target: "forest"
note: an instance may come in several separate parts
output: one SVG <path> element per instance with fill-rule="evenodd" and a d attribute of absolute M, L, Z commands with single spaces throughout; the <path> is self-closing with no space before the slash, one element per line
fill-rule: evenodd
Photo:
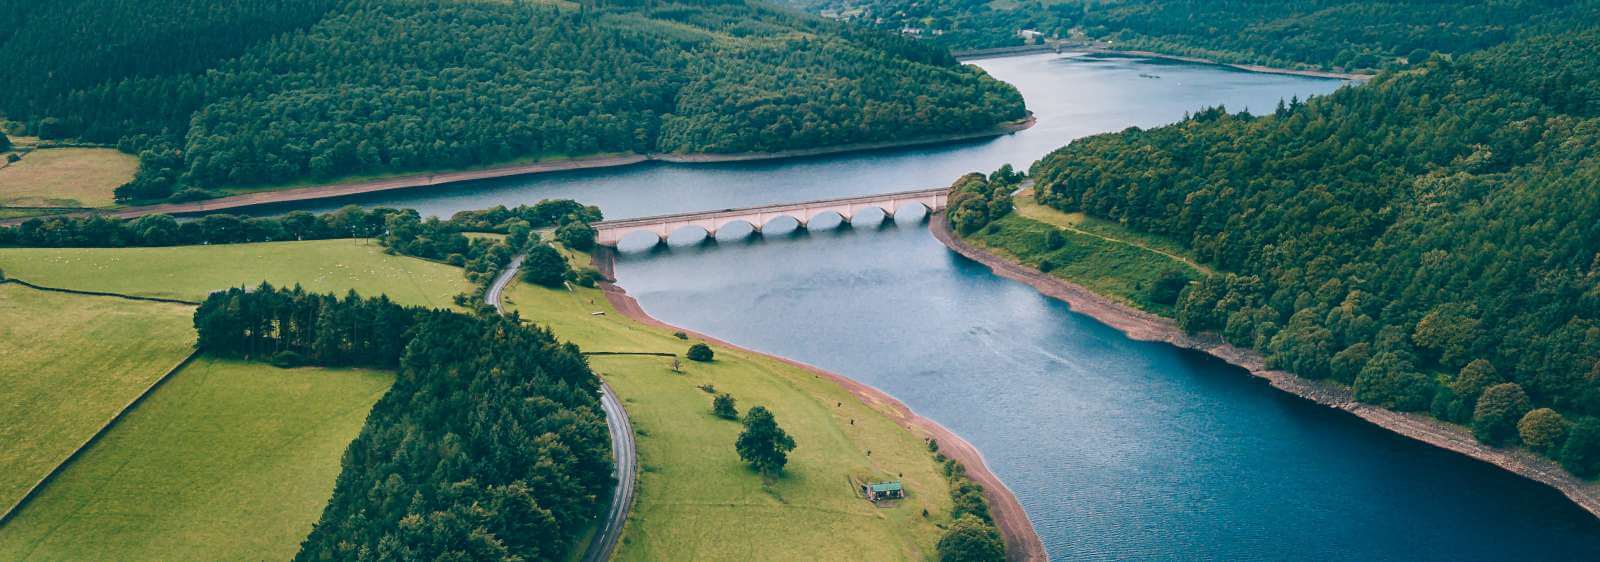
<path fill-rule="evenodd" d="M 295 559 L 301 560 L 399 559 L 557 560 L 568 554 L 584 526 L 599 513 L 595 507 L 612 482 L 609 435 L 598 402 L 599 383 L 574 345 L 560 343 L 547 330 L 523 325 L 517 317 L 476 316 L 397 305 L 384 298 L 337 297 L 263 285 L 249 290 L 235 288 L 211 294 L 195 313 L 199 349 L 212 355 L 272 361 L 282 365 L 352 365 L 398 369 L 396 383 L 372 409 L 358 438 L 347 448 L 331 499 Z"/>
<path fill-rule="evenodd" d="M 1273 367 L 1351 385 L 1361 401 L 1469 425 L 1480 440 L 1495 445 L 1521 444 L 1559 460 L 1576 475 L 1600 476 L 1600 189 L 1600 31 L 1589 29 L 1525 38 L 1484 51 L 1452 58 L 1434 56 L 1407 71 L 1385 73 L 1370 83 L 1306 101 L 1293 100 L 1262 116 L 1207 108 L 1174 125 L 1084 138 L 1056 151 L 1033 166 L 1037 201 L 1063 211 L 1079 211 L 1180 242 L 1197 258 L 1223 272 L 1185 287 L 1176 304 L 1176 321 L 1188 331 L 1218 333 L 1229 342 L 1261 352 Z"/>
<path fill-rule="evenodd" d="M 826 0 L 820 3 L 801 1 L 793 3 L 831 10 L 865 9 L 850 20 L 889 31 L 913 29 L 930 42 L 957 50 L 1022 45 L 1017 30 L 1030 29 L 1052 38 L 1108 40 L 1113 48 L 1149 50 L 1237 63 L 1350 70 L 1372 70 L 1417 63 L 1434 53 L 1461 54 L 1501 44 L 1524 34 L 1570 27 L 1574 22 L 1595 21 L 1600 15 L 1600 4 L 1591 0 L 1497 0 L 1486 2 L 1443 2 L 1431 0 L 1195 1 L 1114 0 L 1110 1 L 1016 0 L 1005 2 L 982 0 Z"/>
<path fill-rule="evenodd" d="M 111 144 L 142 159 L 138 177 L 118 191 L 119 201 L 153 201 L 181 192 L 185 198 L 206 197 L 214 189 L 424 170 L 453 169 L 535 159 L 617 153 L 722 153 L 792 149 L 983 131 L 1026 115 L 1017 90 L 957 61 L 941 49 L 885 33 L 857 29 L 753 1 L 600 3 L 391 0 L 251 0 L 223 3 L 186 0 L 65 0 L 47 3 L 2 0 L 0 10 L 14 25 L 0 25 L 0 52 L 7 53 L 7 88 L 0 89 L 0 113 L 33 135 Z"/>

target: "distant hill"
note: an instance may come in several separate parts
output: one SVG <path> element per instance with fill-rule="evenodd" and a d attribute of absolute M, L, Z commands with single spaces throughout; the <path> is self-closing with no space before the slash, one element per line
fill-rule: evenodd
<path fill-rule="evenodd" d="M 474 166 L 525 158 L 624 152 L 722 153 L 792 149 L 980 131 L 1026 114 L 1016 89 L 959 63 L 940 49 L 888 34 L 861 30 L 755 2 L 576 3 L 515 1 L 341 0 L 62 0 L 48 3 L 0 0 L 0 52 L 5 53 L 0 111 L 35 135 L 112 143 L 141 155 L 144 167 L 123 198 L 157 199 L 189 184 L 210 187 L 272 184 L 364 174 Z"/>
<path fill-rule="evenodd" d="M 910 33 L 954 50 L 1022 45 L 1018 30 L 1034 30 L 1046 37 L 1104 40 L 1117 48 L 1140 49 L 1207 58 L 1226 62 L 1326 69 L 1371 70 L 1420 61 L 1431 53 L 1460 54 L 1502 44 L 1528 32 L 1560 30 L 1600 19 L 1600 3 L 1592 0 L 1494 0 L 1483 2 L 1430 0 L 810 0 L 788 0 L 792 5 L 845 17 L 869 27 Z"/>

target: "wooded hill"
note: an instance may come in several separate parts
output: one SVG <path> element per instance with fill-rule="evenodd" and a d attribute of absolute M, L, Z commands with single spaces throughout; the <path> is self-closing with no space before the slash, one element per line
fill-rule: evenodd
<path fill-rule="evenodd" d="M 1017 91 L 935 48 L 888 34 L 856 29 L 751 1 L 598 3 L 396 0 L 247 0 L 219 3 L 196 0 L 66 0 L 46 3 L 0 0 L 0 52 L 7 53 L 0 112 L 44 138 L 77 137 L 141 154 L 142 170 L 120 198 L 144 200 L 163 198 L 184 186 L 223 187 L 335 178 L 348 175 L 469 167 L 532 158 L 624 152 L 718 153 L 780 150 L 980 131 L 1026 114 Z"/>
<path fill-rule="evenodd" d="M 1493 444 L 1525 443 L 1562 460 L 1577 475 L 1600 475 L 1600 259 L 1600 31 L 1588 30 L 1525 39 L 1452 61 L 1436 57 L 1413 70 L 1384 74 L 1372 82 L 1258 116 L 1209 109 L 1175 125 L 1083 138 L 1034 165 L 1038 201 L 1064 211 L 1080 211 L 1180 241 L 1199 259 L 1225 272 L 1187 287 L 1176 305 L 1177 321 L 1188 330 L 1220 332 L 1229 342 L 1261 351 L 1276 368 L 1353 385 L 1357 399 L 1401 410 L 1426 410 L 1443 419 L 1471 424 L 1480 439 Z"/>
<path fill-rule="evenodd" d="M 1021 45 L 1017 30 L 1028 29 L 1061 38 L 1084 38 L 1111 41 L 1114 48 L 1140 49 L 1208 58 L 1225 62 L 1331 69 L 1369 70 L 1423 61 L 1431 53 L 1460 54 L 1501 44 L 1529 31 L 1561 29 L 1600 17 L 1600 3 L 1591 1 L 1527 0 L 1496 0 L 1485 2 L 1460 2 L 1429 0 L 1230 0 L 1214 1 L 1092 0 L 1007 0 L 827 0 L 820 3 L 791 0 L 818 9 L 863 9 L 852 21 L 890 31 L 917 29 L 931 43 L 957 49 L 970 49 Z"/>

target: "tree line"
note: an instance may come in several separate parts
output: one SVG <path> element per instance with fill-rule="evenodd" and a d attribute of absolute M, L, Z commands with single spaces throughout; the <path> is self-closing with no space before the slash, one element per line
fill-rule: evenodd
<path fill-rule="evenodd" d="M 445 263 L 463 268 L 467 279 L 475 286 L 472 292 L 456 296 L 456 304 L 475 310 L 488 306 L 482 299 L 489 285 L 517 252 L 543 249 L 553 253 L 534 231 L 554 227 L 556 238 L 569 247 L 585 251 L 592 247 L 595 231 L 587 224 L 602 219 L 600 209 L 567 200 L 545 200 L 533 205 L 461 211 L 446 220 L 435 217 L 423 218 L 413 209 L 345 207 L 335 212 L 318 215 L 298 210 L 279 217 L 251 217 L 217 214 L 181 222 L 168 215 L 154 214 L 127 220 L 100 216 L 32 218 L 15 226 L 0 226 L 0 246 L 35 247 L 124 247 L 220 244 L 358 238 L 374 238 L 390 252 Z M 553 282 L 595 280 L 594 272 L 573 272 L 557 254 L 557 260 L 528 270 L 556 276 Z M 467 233 L 494 233 L 505 237 L 469 237 Z"/>
<path fill-rule="evenodd" d="M 250 290 L 235 288 L 211 294 L 194 313 L 199 348 L 208 354 L 235 357 L 335 366 L 353 365 L 397 369 L 396 382 L 371 410 L 360 434 L 346 449 L 332 497 L 295 558 L 299 560 L 393 559 L 556 560 L 564 558 L 582 529 L 600 513 L 594 508 L 613 483 L 609 436 L 598 400 L 599 383 L 575 346 L 561 343 L 545 329 L 523 325 L 516 317 L 476 316 L 397 305 L 384 298 L 336 297 L 262 285 Z"/>
<path fill-rule="evenodd" d="M 214 3 L 195 0 L 71 0 L 46 3 L 8 2 L 20 27 L 0 32 L 0 52 L 8 52 L 8 87 L 0 90 L 0 112 L 43 138 L 77 137 L 112 144 L 141 158 L 140 173 L 116 195 L 123 201 L 208 198 L 211 188 L 332 179 L 353 175 L 484 166 L 524 159 L 626 152 L 759 152 L 977 131 L 1026 115 L 1017 90 L 957 61 L 941 50 L 874 31 L 855 29 L 755 2 L 673 3 L 440 2 L 424 0 L 299 0 Z"/>
<path fill-rule="evenodd" d="M 1600 169 L 1593 165 L 1600 139 L 1600 106 L 1594 85 L 1600 82 L 1600 32 L 1593 29 L 1525 39 L 1456 59 L 1432 58 L 1415 71 L 1384 74 L 1369 84 L 1303 102 L 1292 101 L 1261 117 L 1212 107 L 1177 124 L 1081 139 L 1034 165 L 1038 201 L 1066 212 L 1080 211 L 1175 240 L 1224 273 L 1185 287 L 1176 304 L 1177 323 L 1192 332 L 1216 332 L 1233 344 L 1260 351 L 1274 368 L 1351 385 L 1358 400 L 1400 410 L 1426 411 L 1441 419 L 1471 425 L 1480 440 L 1495 445 L 1524 444 L 1585 477 L 1600 475 L 1600 217 Z"/>

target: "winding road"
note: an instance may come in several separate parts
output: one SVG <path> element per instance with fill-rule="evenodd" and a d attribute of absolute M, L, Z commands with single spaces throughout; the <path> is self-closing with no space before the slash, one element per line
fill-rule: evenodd
<path fill-rule="evenodd" d="M 600 527 L 591 540 L 581 560 L 585 562 L 601 562 L 609 559 L 617 544 L 633 500 L 637 475 L 636 453 L 631 422 L 612 389 L 602 381 L 601 386 L 601 402 L 611 437 L 616 472 L 617 484 Z M 493 304 L 497 312 L 504 314 L 503 294 L 520 269 L 526 255 L 520 254 L 513 257 L 485 294 L 485 300 Z"/>

